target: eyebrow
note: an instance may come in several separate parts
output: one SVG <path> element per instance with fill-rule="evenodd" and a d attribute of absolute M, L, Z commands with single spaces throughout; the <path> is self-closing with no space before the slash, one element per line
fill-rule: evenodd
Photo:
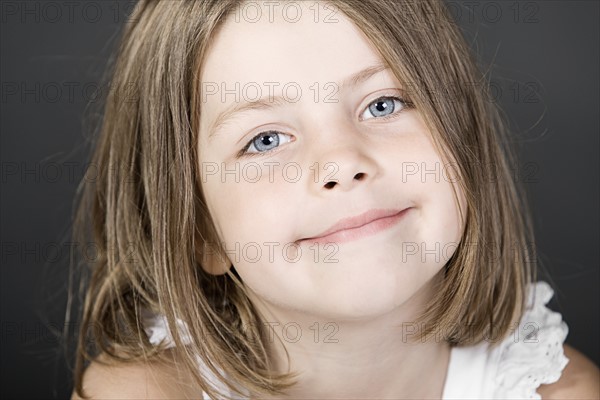
<path fill-rule="evenodd" d="M 236 103 L 229 107 L 219 114 L 209 128 L 209 140 L 213 138 L 220 127 L 224 125 L 236 115 L 249 110 L 267 110 L 277 108 L 288 102 L 284 96 L 266 96 L 258 100 L 250 102 L 244 102 Z M 337 87 L 343 89 L 349 87 L 354 87 L 366 81 L 376 74 L 390 68 L 387 64 L 379 63 L 368 67 L 356 73 L 345 79 L 340 83 L 336 83 Z"/>

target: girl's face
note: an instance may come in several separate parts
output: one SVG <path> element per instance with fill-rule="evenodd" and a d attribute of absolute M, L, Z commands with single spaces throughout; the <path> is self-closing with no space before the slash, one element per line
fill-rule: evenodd
<path fill-rule="evenodd" d="M 455 250 L 464 229 L 452 191 L 452 178 L 435 148 L 419 111 L 402 102 L 402 86 L 389 69 L 371 70 L 383 61 L 358 28 L 338 11 L 330 22 L 331 9 L 309 7 L 314 2 L 295 2 L 302 9 L 262 8 L 262 18 L 255 22 L 256 9 L 240 8 L 239 19 L 232 15 L 215 37 L 205 59 L 201 78 L 202 94 L 199 149 L 203 188 L 210 213 L 229 258 L 253 295 L 280 310 L 299 311 L 326 318 L 351 319 L 372 317 L 395 310 L 421 289 L 443 267 Z M 361 231 L 372 234 L 343 241 L 350 232 L 325 239 L 330 245 L 299 240 L 317 236 L 340 220 L 374 210 L 407 210 L 402 217 L 378 221 L 388 228 L 370 232 L 378 223 L 366 225 Z M 464 208 L 464 198 L 457 185 L 460 202 Z M 229 113 L 236 107 L 244 107 L 244 111 Z M 372 71 L 355 79 L 360 71 Z"/>

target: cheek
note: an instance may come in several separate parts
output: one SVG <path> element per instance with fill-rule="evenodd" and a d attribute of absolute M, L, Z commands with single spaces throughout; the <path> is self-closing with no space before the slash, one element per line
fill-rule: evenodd
<path fill-rule="evenodd" d="M 256 208 L 257 196 L 252 196 L 251 193 L 246 191 L 243 184 L 229 183 L 218 178 L 214 178 L 204 185 L 207 205 L 221 239 L 226 242 L 240 240 L 240 234 L 242 237 L 246 226 L 256 224 L 253 218 L 258 218 L 257 213 L 250 211 Z"/>
<path fill-rule="evenodd" d="M 236 176 L 232 175 L 225 177 L 217 176 L 209 178 L 203 186 L 208 207 L 222 241 L 227 245 L 227 249 L 243 248 L 248 245 L 256 243 L 261 244 L 265 242 L 281 242 L 289 238 L 291 225 L 290 214 L 290 188 L 286 188 L 285 184 L 277 181 L 271 182 L 267 179 L 256 180 L 244 178 L 243 174 Z"/>
<path fill-rule="evenodd" d="M 425 134 L 425 129 L 415 129 L 415 134 L 410 136 L 410 140 L 405 141 L 402 148 L 393 149 L 399 156 L 393 168 L 396 174 L 394 179 L 399 182 L 400 192 L 411 193 L 411 199 L 417 207 L 418 219 L 410 236 L 406 238 L 405 248 L 409 254 L 410 263 L 415 265 L 422 264 L 438 269 L 445 264 L 454 253 L 462 236 L 464 223 L 460 216 L 459 203 L 465 213 L 465 198 L 452 166 L 457 165 L 452 162 L 447 162 L 443 160 L 434 146 L 430 136 Z M 453 188 L 459 198 L 455 200 Z"/>
<path fill-rule="evenodd" d="M 461 220 L 459 207 L 452 191 L 452 184 L 443 180 L 436 191 L 437 197 L 431 198 L 430 202 L 429 213 L 427 217 L 430 221 L 429 226 L 433 228 L 424 233 L 430 242 L 435 245 L 436 253 L 439 253 L 442 262 L 445 263 L 450 259 L 456 250 L 461 239 L 464 226 L 463 221 Z M 456 192 L 459 197 L 461 192 Z"/>

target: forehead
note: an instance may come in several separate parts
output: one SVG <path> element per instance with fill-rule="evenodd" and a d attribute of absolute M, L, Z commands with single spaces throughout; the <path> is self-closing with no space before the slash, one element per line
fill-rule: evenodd
<path fill-rule="evenodd" d="M 255 83 L 262 85 L 266 82 L 276 82 L 282 85 L 292 82 L 307 88 L 316 82 L 322 86 L 328 82 L 335 82 L 361 69 L 379 62 L 380 58 L 361 31 L 341 12 L 323 2 L 308 2 L 302 1 L 290 2 L 294 7 L 284 8 L 285 2 L 275 2 L 279 7 L 267 7 L 263 1 L 248 3 L 250 8 L 239 7 L 224 23 L 214 37 L 203 62 L 201 82 L 227 83 L 226 88 L 234 88 L 237 82 L 242 86 L 249 83 Z"/>

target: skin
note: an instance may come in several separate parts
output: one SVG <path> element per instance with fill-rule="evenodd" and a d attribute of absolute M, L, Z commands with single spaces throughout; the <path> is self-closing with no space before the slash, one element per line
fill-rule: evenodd
<path fill-rule="evenodd" d="M 206 172 L 211 164 L 220 169 L 248 171 L 236 180 L 234 175 L 205 174 L 202 182 L 207 204 L 228 255 L 245 284 L 252 292 L 251 298 L 270 324 L 270 333 L 280 335 L 292 359 L 288 366 L 280 342 L 271 341 L 278 371 L 301 370 L 300 383 L 290 394 L 296 397 L 441 398 L 450 349 L 444 341 L 410 344 L 406 340 L 414 327 L 410 325 L 433 294 L 432 285 L 461 238 L 464 227 L 452 191 L 452 183 L 442 175 L 406 174 L 408 163 L 430 170 L 445 165 L 431 141 L 431 133 L 417 110 L 396 102 L 393 119 L 383 120 L 372 111 L 380 96 L 398 96 L 401 85 L 388 68 L 354 88 L 338 88 L 334 102 L 325 102 L 325 83 L 340 82 L 357 72 L 383 61 L 361 32 L 339 12 L 336 23 L 315 22 L 313 11 L 305 7 L 300 22 L 290 23 L 275 11 L 273 23 L 266 17 L 254 22 L 230 18 L 216 35 L 204 61 L 201 81 L 232 89 L 256 82 L 262 89 L 262 96 L 270 94 L 264 82 L 280 82 L 272 94 L 281 95 L 283 86 L 291 81 L 301 87 L 303 96 L 274 110 L 251 110 L 239 115 L 211 135 L 211 128 L 220 112 L 246 99 L 255 99 L 256 90 L 241 97 L 210 95 L 202 105 L 199 146 L 201 170 Z M 398 209 L 412 207 L 402 219 L 389 229 L 358 240 L 328 246 L 305 243 L 282 250 L 286 244 L 319 234 L 343 217 L 355 216 L 373 208 Z M 245 144 L 258 134 L 270 130 L 280 131 L 280 144 L 260 148 L 274 151 L 251 157 L 235 157 Z M 300 166 L 301 176 L 296 182 L 296 169 L 282 169 L 290 162 Z M 329 186 L 325 176 L 332 171 L 337 183 Z M 317 82 L 322 91 L 319 99 L 310 87 Z M 264 243 L 275 243 L 272 254 Z M 406 256 L 408 243 L 415 254 Z M 267 161 L 279 165 L 269 171 Z M 316 179 L 314 163 L 321 169 Z M 290 90 L 287 97 L 295 97 L 295 90 Z M 321 15 L 328 14 L 321 3 Z M 458 196 L 464 209 L 464 196 Z M 331 162 L 335 169 L 323 167 Z"/>

